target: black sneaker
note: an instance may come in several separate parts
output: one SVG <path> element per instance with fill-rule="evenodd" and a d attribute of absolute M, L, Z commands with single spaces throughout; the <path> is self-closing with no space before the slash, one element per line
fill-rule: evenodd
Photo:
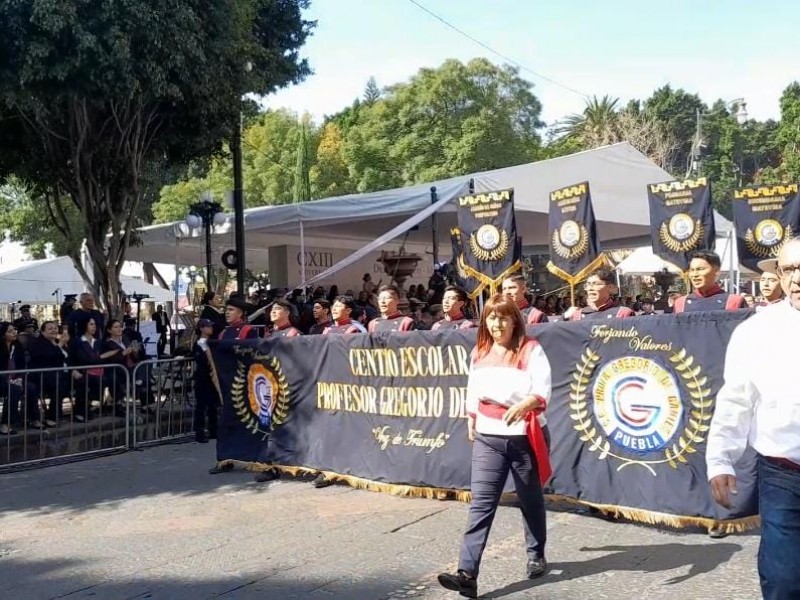
<path fill-rule="evenodd" d="M 469 598 L 477 598 L 478 596 L 476 579 L 468 576 L 464 571 L 459 570 L 456 574 L 442 573 L 438 575 L 438 581 L 442 587 L 449 590 L 458 592 L 463 596 Z"/>
<path fill-rule="evenodd" d="M 280 473 L 273 470 L 266 471 L 257 473 L 254 477 L 254 481 L 260 483 L 272 481 L 280 478 Z"/>
<path fill-rule="evenodd" d="M 528 561 L 526 570 L 528 579 L 534 579 L 542 576 L 546 573 L 547 569 L 547 564 L 544 558 L 529 559 Z"/>
<path fill-rule="evenodd" d="M 327 487 L 334 484 L 334 480 L 330 479 L 327 479 L 324 475 L 320 473 L 315 478 L 312 483 L 313 487 L 319 489 Z"/>

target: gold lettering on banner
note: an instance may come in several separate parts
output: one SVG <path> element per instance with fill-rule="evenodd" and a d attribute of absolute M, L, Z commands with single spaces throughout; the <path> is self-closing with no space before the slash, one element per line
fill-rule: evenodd
<path fill-rule="evenodd" d="M 509 201 L 511 198 L 512 189 L 507 189 L 494 192 L 469 195 L 462 196 L 458 198 L 459 206 L 467 206 L 472 207 L 478 205 L 485 204 L 494 205 L 493 208 L 497 208 L 501 207 L 503 203 Z M 488 207 L 482 207 L 483 210 Z"/>
<path fill-rule="evenodd" d="M 386 451 L 389 446 L 397 446 L 414 447 L 424 449 L 426 454 L 429 454 L 444 447 L 449 439 L 451 435 L 443 432 L 435 434 L 428 434 L 420 429 L 411 429 L 404 433 L 399 431 L 392 430 L 390 426 L 385 425 L 373 428 L 372 433 L 375 440 L 382 451 Z"/>
<path fill-rule="evenodd" d="M 661 342 L 655 341 L 651 335 L 641 336 L 637 329 L 633 326 L 626 329 L 620 329 L 614 328 L 608 325 L 596 325 L 591 328 L 590 335 L 590 339 L 600 339 L 602 344 L 606 344 L 615 339 L 627 339 L 629 348 L 635 351 L 646 351 L 669 352 L 673 350 L 672 342 Z"/>
<path fill-rule="evenodd" d="M 693 189 L 701 187 L 707 186 L 707 178 L 702 177 L 692 180 L 688 179 L 683 181 L 676 181 L 654 184 L 650 184 L 649 188 L 652 193 L 666 193 Z"/>

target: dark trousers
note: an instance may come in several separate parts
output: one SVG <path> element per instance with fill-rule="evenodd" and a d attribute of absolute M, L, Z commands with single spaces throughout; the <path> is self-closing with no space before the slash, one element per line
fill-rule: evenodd
<path fill-rule="evenodd" d="M 478 577 L 481 559 L 508 474 L 511 472 L 522 511 L 527 552 L 529 559 L 544 557 L 546 538 L 546 516 L 542 489 L 540 485 L 536 460 L 526 436 L 493 436 L 478 434 L 473 444 L 471 475 L 471 486 L 472 498 L 467 527 L 461 546 L 458 569 Z"/>
<path fill-rule="evenodd" d="M 45 417 L 50 420 L 56 421 L 61 417 L 62 404 L 63 398 L 72 397 L 73 393 L 70 374 L 62 373 L 47 372 L 38 374 L 37 383 L 40 385 L 42 401 L 44 403 L 46 398 L 49 401 L 46 406 Z"/>
<path fill-rule="evenodd" d="M 218 408 L 219 402 L 216 390 L 210 385 L 197 382 L 195 386 L 195 396 L 194 431 L 196 435 L 203 435 L 207 423 L 209 435 L 213 438 L 217 438 L 218 418 Z"/>
<path fill-rule="evenodd" d="M 762 593 L 765 600 L 786 600 L 800 598 L 800 472 L 777 465 L 759 456 L 758 464 L 759 488 L 759 504 L 761 519 L 761 539 L 758 556 L 758 566 Z"/>
<path fill-rule="evenodd" d="M 157 357 L 163 356 L 167 341 L 167 334 L 166 330 L 159 332 L 159 337 L 157 343 Z"/>
<path fill-rule="evenodd" d="M 0 376 L 0 398 L 2 398 L 2 423 L 14 427 L 21 427 L 24 423 L 39 420 L 41 416 L 40 406 L 37 387 L 29 378 L 21 374 L 18 377 L 15 373 L 10 379 L 6 376 Z M 12 379 L 22 379 L 21 385 L 11 384 Z M 22 408 L 22 414 L 19 413 Z"/>

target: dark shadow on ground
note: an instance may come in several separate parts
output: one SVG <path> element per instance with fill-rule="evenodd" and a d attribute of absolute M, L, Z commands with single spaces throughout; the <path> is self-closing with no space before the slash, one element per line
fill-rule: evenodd
<path fill-rule="evenodd" d="M 244 577 L 213 575 L 206 573 L 189 573 L 184 577 L 152 577 L 145 574 L 129 578 L 122 577 L 112 581 L 105 581 L 101 578 L 90 578 L 80 573 L 90 567 L 80 561 L 68 559 L 49 561 L 27 561 L 15 556 L 4 556 L 0 552 L 0 600 L 45 600 L 58 599 L 77 600 L 81 599 L 104 600 L 142 599 L 155 600 L 202 600 L 206 599 L 239 600 L 287 600 L 291 599 L 362 600 L 378 600 L 398 593 L 404 585 L 392 580 L 361 580 L 324 578 L 312 573 L 305 573 L 299 576 L 297 572 L 271 572 L 266 565 L 263 574 Z"/>
<path fill-rule="evenodd" d="M 690 570 L 687 574 L 667 580 L 663 585 L 667 586 L 681 583 L 699 575 L 709 572 L 730 560 L 734 554 L 742 550 L 742 545 L 730 543 L 688 544 L 673 543 L 657 545 L 585 547 L 580 552 L 612 552 L 606 555 L 581 561 L 550 563 L 549 568 L 550 572 L 543 578 L 531 581 L 526 580 L 486 593 L 483 598 L 500 598 L 546 584 L 562 582 L 612 571 L 647 573 L 655 573 L 669 571 L 689 566 Z"/>

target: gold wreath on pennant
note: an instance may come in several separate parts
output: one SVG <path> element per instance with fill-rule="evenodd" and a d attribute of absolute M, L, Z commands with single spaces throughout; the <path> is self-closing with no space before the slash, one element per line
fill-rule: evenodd
<path fill-rule="evenodd" d="M 232 403 L 237 415 L 248 431 L 252 433 L 264 432 L 260 427 L 258 420 L 250 408 L 249 393 L 247 386 L 247 375 L 248 367 L 240 360 L 232 386 Z M 278 393 L 274 403 L 270 423 L 270 429 L 280 426 L 287 420 L 289 413 L 289 386 L 279 362 L 274 357 L 270 357 L 265 360 L 266 365 L 272 372 L 278 383 Z"/>
<path fill-rule="evenodd" d="M 685 240 L 681 241 L 677 240 L 670 235 L 668 226 L 666 222 L 661 224 L 659 237 L 665 247 L 674 252 L 681 253 L 687 252 L 695 249 L 698 243 L 702 238 L 704 234 L 704 225 L 699 219 L 695 221 L 694 233 Z"/>
<path fill-rule="evenodd" d="M 588 231 L 583 224 L 579 224 L 580 232 L 580 238 L 577 244 L 572 247 L 568 247 L 562 243 L 559 234 L 559 230 L 555 229 L 552 234 L 551 241 L 552 247 L 556 254 L 565 259 L 570 260 L 576 259 L 587 252 L 589 241 L 589 236 Z"/>
<path fill-rule="evenodd" d="M 503 230 L 500 233 L 500 239 L 497 247 L 492 250 L 488 250 L 481 248 L 477 241 L 476 231 L 470 235 L 469 244 L 472 253 L 479 261 L 492 262 L 502 259 L 507 252 L 509 245 L 509 237 L 507 231 Z"/>
<path fill-rule="evenodd" d="M 712 416 L 713 399 L 709 397 L 712 390 L 707 387 L 708 378 L 702 374 L 701 366 L 693 366 L 694 358 L 683 349 L 669 357 L 689 393 L 692 408 L 686 426 L 675 444 L 664 449 L 664 459 L 642 461 L 619 455 L 611 451 L 611 443 L 598 429 L 589 416 L 587 392 L 593 374 L 600 360 L 600 356 L 587 348 L 576 367 L 573 377 L 574 381 L 570 385 L 570 417 L 575 422 L 574 429 L 579 432 L 579 439 L 587 444 L 590 452 L 600 452 L 598 459 L 603 460 L 611 456 L 620 461 L 617 472 L 630 465 L 639 465 L 650 471 L 652 475 L 657 476 L 653 465 L 667 463 L 676 470 L 679 463 L 688 463 L 685 455 L 697 453 L 696 445 L 705 441 L 704 435 L 709 429 Z"/>
<path fill-rule="evenodd" d="M 761 258 L 772 258 L 776 257 L 782 248 L 788 241 L 794 237 L 793 227 L 789 225 L 785 227 L 783 238 L 781 241 L 773 246 L 769 247 L 760 244 L 756 239 L 752 229 L 747 229 L 744 237 L 746 249 L 754 256 Z"/>
<path fill-rule="evenodd" d="M 467 279 L 468 275 L 465 270 L 464 263 L 464 257 L 462 253 L 457 257 L 456 264 L 456 271 L 458 276 L 462 279 Z"/>

